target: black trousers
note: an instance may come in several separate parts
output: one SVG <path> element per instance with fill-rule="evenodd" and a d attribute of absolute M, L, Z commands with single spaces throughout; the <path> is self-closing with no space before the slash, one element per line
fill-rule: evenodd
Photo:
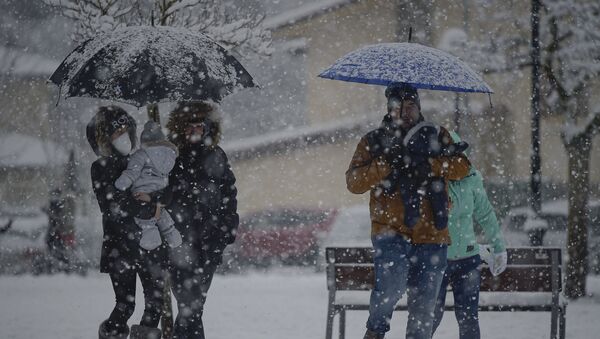
<path fill-rule="evenodd" d="M 122 333 L 127 326 L 127 322 L 134 312 L 135 306 L 136 282 L 136 276 L 139 276 L 143 289 L 145 305 L 144 312 L 141 320 L 140 325 L 151 327 L 158 327 L 162 312 L 162 308 L 165 279 L 167 272 L 161 265 L 153 265 L 149 264 L 142 267 L 131 268 L 120 273 L 110 273 L 110 277 L 115 295 L 116 304 L 108 319 L 106 326 L 108 331 L 115 331 Z"/>
<path fill-rule="evenodd" d="M 178 305 L 178 313 L 175 322 L 173 339 L 205 339 L 203 324 L 202 320 L 203 310 L 209 288 L 218 265 L 210 264 L 199 267 L 178 267 L 176 266 L 171 269 L 172 289 Z"/>

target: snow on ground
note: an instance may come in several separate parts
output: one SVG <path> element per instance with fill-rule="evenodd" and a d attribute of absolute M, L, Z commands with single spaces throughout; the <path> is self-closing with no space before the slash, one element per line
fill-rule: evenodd
<path fill-rule="evenodd" d="M 265 339 L 276 338 L 295 339 L 324 338 L 327 295 L 324 273 L 315 273 L 311 270 L 279 269 L 265 273 L 255 272 L 237 275 L 217 275 L 210 290 L 205 312 L 206 335 L 210 339 Z M 36 277 L 30 276 L 0 276 L 0 338 L 7 339 L 54 338 L 66 339 L 85 338 L 95 338 L 98 324 L 107 316 L 112 307 L 112 293 L 107 275 L 92 273 L 86 277 L 61 275 Z M 499 313 L 483 312 L 481 316 L 482 337 L 488 339 L 549 338 L 550 313 Z M 570 303 L 567 309 L 567 339 L 595 338 L 600 331 L 598 316 L 600 312 L 600 276 L 589 277 L 588 289 L 593 296 Z M 347 321 L 347 339 L 361 339 L 364 332 L 364 324 L 368 314 L 364 311 L 348 312 Z M 457 326 L 453 315 L 447 313 L 435 338 L 457 338 Z M 404 338 L 406 313 L 396 311 L 392 324 L 392 330 L 388 338 Z M 139 306 L 129 324 L 139 321 L 142 312 Z M 137 304 L 142 305 L 141 287 L 138 287 Z"/>

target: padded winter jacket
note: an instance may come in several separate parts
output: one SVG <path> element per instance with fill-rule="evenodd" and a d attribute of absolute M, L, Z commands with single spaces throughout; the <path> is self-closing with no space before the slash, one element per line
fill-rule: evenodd
<path fill-rule="evenodd" d="M 175 221 L 175 225 L 181 234 L 185 243 L 190 244 L 196 251 L 197 257 L 190 262 L 191 266 L 204 266 L 207 262 L 211 264 L 220 264 L 224 248 L 235 241 L 235 232 L 239 223 L 239 217 L 237 213 L 237 190 L 235 186 L 235 177 L 231 169 L 225 153 L 219 146 L 205 147 L 199 144 L 195 146 L 190 145 L 179 149 L 180 153 L 169 180 L 172 191 L 172 201 L 167 208 Z"/>
<path fill-rule="evenodd" d="M 491 244 L 494 253 L 498 253 L 505 250 L 505 245 L 500 227 L 492 206 L 487 196 L 486 190 L 483 185 L 483 180 L 481 174 L 475 168 L 471 168 L 469 175 L 460 180 L 449 182 L 449 191 L 452 204 L 449 216 L 449 228 L 452 244 L 449 246 L 447 256 L 448 260 L 455 260 L 469 257 L 478 254 L 479 250 L 473 225 L 473 218 L 482 228 L 487 242 Z"/>
<path fill-rule="evenodd" d="M 360 194 L 370 191 L 370 211 L 372 226 L 372 235 L 387 233 L 395 233 L 404 235 L 414 243 L 449 244 L 450 240 L 448 229 L 438 230 L 434 225 L 432 208 L 430 203 L 427 199 L 423 199 L 420 209 L 421 217 L 415 226 L 411 229 L 404 225 L 404 205 L 398 190 L 391 194 L 385 193 L 384 186 L 386 179 L 391 172 L 391 168 L 384 156 L 374 158 L 369 151 L 369 133 L 360 140 L 346 174 L 347 187 L 350 192 Z M 470 164 L 466 156 L 462 155 L 447 157 L 439 157 L 431 159 L 431 171 L 433 176 L 443 177 L 448 180 L 457 180 L 466 176 L 469 172 Z M 440 143 L 445 144 L 450 143 L 452 139 L 446 129 L 440 128 Z"/>

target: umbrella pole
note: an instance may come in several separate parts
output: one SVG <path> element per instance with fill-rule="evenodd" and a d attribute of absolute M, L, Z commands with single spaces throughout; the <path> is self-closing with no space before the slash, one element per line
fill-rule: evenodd
<path fill-rule="evenodd" d="M 460 107 L 460 98 L 458 93 L 455 93 L 455 118 L 454 116 L 455 129 L 456 133 L 460 133 L 461 114 Z"/>
<path fill-rule="evenodd" d="M 171 339 L 173 335 L 173 331 L 174 325 L 173 320 L 171 292 L 171 284 L 170 277 L 168 274 L 165 279 L 163 294 L 163 301 L 161 319 L 161 328 L 163 333 L 163 338 L 167 339 Z M 158 103 L 152 103 L 147 105 L 147 112 L 149 121 L 154 121 L 160 125 L 160 116 L 158 107 Z"/>
<path fill-rule="evenodd" d="M 148 119 L 151 121 L 157 122 L 160 126 L 160 116 L 158 108 L 158 104 L 154 103 L 152 103 L 147 105 L 147 109 Z"/>

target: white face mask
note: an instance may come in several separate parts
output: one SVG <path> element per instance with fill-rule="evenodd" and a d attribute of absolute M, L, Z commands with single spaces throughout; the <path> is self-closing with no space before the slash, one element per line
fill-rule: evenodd
<path fill-rule="evenodd" d="M 194 133 L 190 135 L 189 136 L 189 141 L 192 143 L 196 143 L 202 140 L 202 134 L 198 133 Z"/>
<path fill-rule="evenodd" d="M 131 152 L 132 146 L 130 138 L 128 133 L 125 133 L 120 136 L 114 140 L 113 139 L 112 144 L 117 151 L 123 155 L 127 155 Z"/>

